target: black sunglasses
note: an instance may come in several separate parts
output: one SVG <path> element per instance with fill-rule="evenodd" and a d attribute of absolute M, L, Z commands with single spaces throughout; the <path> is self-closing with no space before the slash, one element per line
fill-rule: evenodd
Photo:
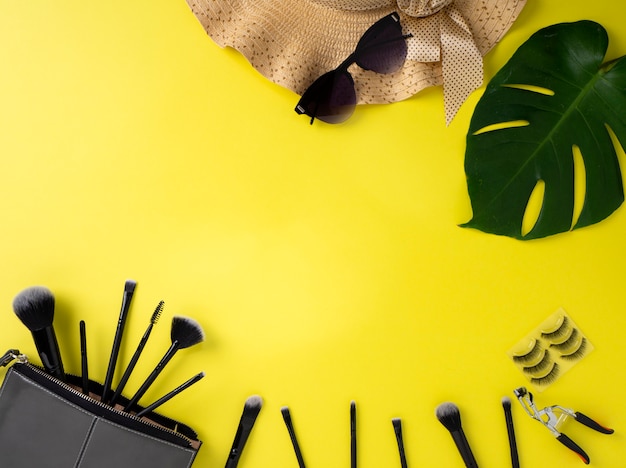
<path fill-rule="evenodd" d="M 316 118 L 327 123 L 341 123 L 351 116 L 356 106 L 356 92 L 354 86 L 354 81 L 347 69 L 353 62 L 363 69 L 386 74 L 394 72 L 400 69 L 404 63 L 407 55 L 407 45 L 405 39 L 413 35 L 403 35 L 398 13 L 394 12 L 382 18 L 372 25 L 363 35 L 359 41 L 353 53 L 335 69 L 320 76 L 306 90 L 299 101 L 295 109 L 298 114 L 305 114 L 311 117 L 311 125 Z"/>

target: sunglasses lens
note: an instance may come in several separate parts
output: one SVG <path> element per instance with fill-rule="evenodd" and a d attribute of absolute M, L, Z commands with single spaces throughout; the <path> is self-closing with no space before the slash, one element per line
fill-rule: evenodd
<path fill-rule="evenodd" d="M 358 44 L 355 52 L 356 62 L 360 67 L 369 70 L 379 73 L 391 73 L 401 68 L 405 61 L 407 54 L 407 46 L 405 36 L 403 36 L 402 28 L 398 17 L 394 12 L 373 24 L 364 34 Z"/>
<path fill-rule="evenodd" d="M 295 109 L 298 114 L 306 114 L 312 118 L 311 123 L 315 118 L 328 123 L 338 123 L 342 122 L 351 116 L 356 105 L 356 96 L 353 79 L 347 72 L 334 70 L 326 73 L 318 78 L 305 92 L 302 96 Z"/>

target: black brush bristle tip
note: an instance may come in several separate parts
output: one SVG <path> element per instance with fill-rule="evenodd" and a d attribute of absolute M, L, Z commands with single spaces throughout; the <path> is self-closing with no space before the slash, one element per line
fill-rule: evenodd
<path fill-rule="evenodd" d="M 453 403 L 449 402 L 445 402 L 440 404 L 436 409 L 436 416 L 439 421 L 451 432 L 458 431 L 461 429 L 461 418 L 459 408 Z"/>
<path fill-rule="evenodd" d="M 126 279 L 124 291 L 127 293 L 134 293 L 137 283 L 135 280 L 129 279 L 127 281 Z"/>
<path fill-rule="evenodd" d="M 13 300 L 13 308 L 15 313 L 18 317 L 29 330 L 34 331 L 40 330 L 52 325 L 54 317 L 55 302 L 55 298 L 51 291 L 47 288 L 42 286 L 34 286 L 26 289 L 19 293 Z"/>
<path fill-rule="evenodd" d="M 245 403 L 245 409 L 249 411 L 260 411 L 261 407 L 262 407 L 263 401 L 261 397 L 257 395 L 253 395 L 249 397 L 248 397 Z"/>
<path fill-rule="evenodd" d="M 155 310 L 152 315 L 150 321 L 153 325 L 157 323 L 162 313 L 164 306 L 164 302 L 162 299 L 156 307 Z"/>
<path fill-rule="evenodd" d="M 508 396 L 504 396 L 501 401 L 502 403 L 503 408 L 507 411 L 510 410 L 511 406 L 511 400 Z"/>
<path fill-rule="evenodd" d="M 171 342 L 177 341 L 179 345 L 179 348 L 187 348 L 197 344 L 203 341 L 205 336 L 202 328 L 198 322 L 191 318 L 179 316 L 175 316 L 172 320 L 171 333 Z"/>

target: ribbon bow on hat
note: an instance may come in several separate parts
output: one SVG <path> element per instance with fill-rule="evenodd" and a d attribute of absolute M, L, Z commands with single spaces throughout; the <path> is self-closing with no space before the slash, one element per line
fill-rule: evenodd
<path fill-rule="evenodd" d="M 443 84 L 446 124 L 450 122 L 466 98 L 483 83 L 483 57 L 504 35 L 525 5 L 526 0 L 186 0 L 194 14 L 211 38 L 222 47 L 231 46 L 245 56 L 255 69 L 269 79 L 301 95 L 316 78 L 335 68 L 352 53 L 362 34 L 380 18 L 397 10 L 404 32 L 412 34 L 408 41 L 408 55 L 402 70 L 384 75 L 358 69 L 353 74 L 359 103 L 389 103 L 409 98 L 426 87 Z"/>
<path fill-rule="evenodd" d="M 474 40 L 471 28 L 456 5 L 455 0 L 398 0 L 398 9 L 407 15 L 403 18 L 404 29 L 413 36 L 407 40 L 409 47 L 407 59 L 422 62 L 441 62 L 442 68 L 446 124 L 449 124 L 463 103 L 472 92 L 483 84 L 483 67 L 482 56 Z"/>

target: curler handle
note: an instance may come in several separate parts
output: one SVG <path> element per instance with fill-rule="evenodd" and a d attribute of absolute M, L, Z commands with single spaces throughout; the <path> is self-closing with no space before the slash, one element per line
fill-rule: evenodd
<path fill-rule="evenodd" d="M 610 434 L 614 433 L 614 430 L 603 426 L 598 423 L 587 416 L 579 412 L 575 412 L 575 419 L 580 423 L 595 430 L 604 434 Z"/>
<path fill-rule="evenodd" d="M 579 446 L 567 436 L 562 433 L 555 438 L 560 442 L 568 448 L 576 453 L 582 460 L 585 464 L 589 464 L 590 460 L 588 456 L 583 449 Z"/>

